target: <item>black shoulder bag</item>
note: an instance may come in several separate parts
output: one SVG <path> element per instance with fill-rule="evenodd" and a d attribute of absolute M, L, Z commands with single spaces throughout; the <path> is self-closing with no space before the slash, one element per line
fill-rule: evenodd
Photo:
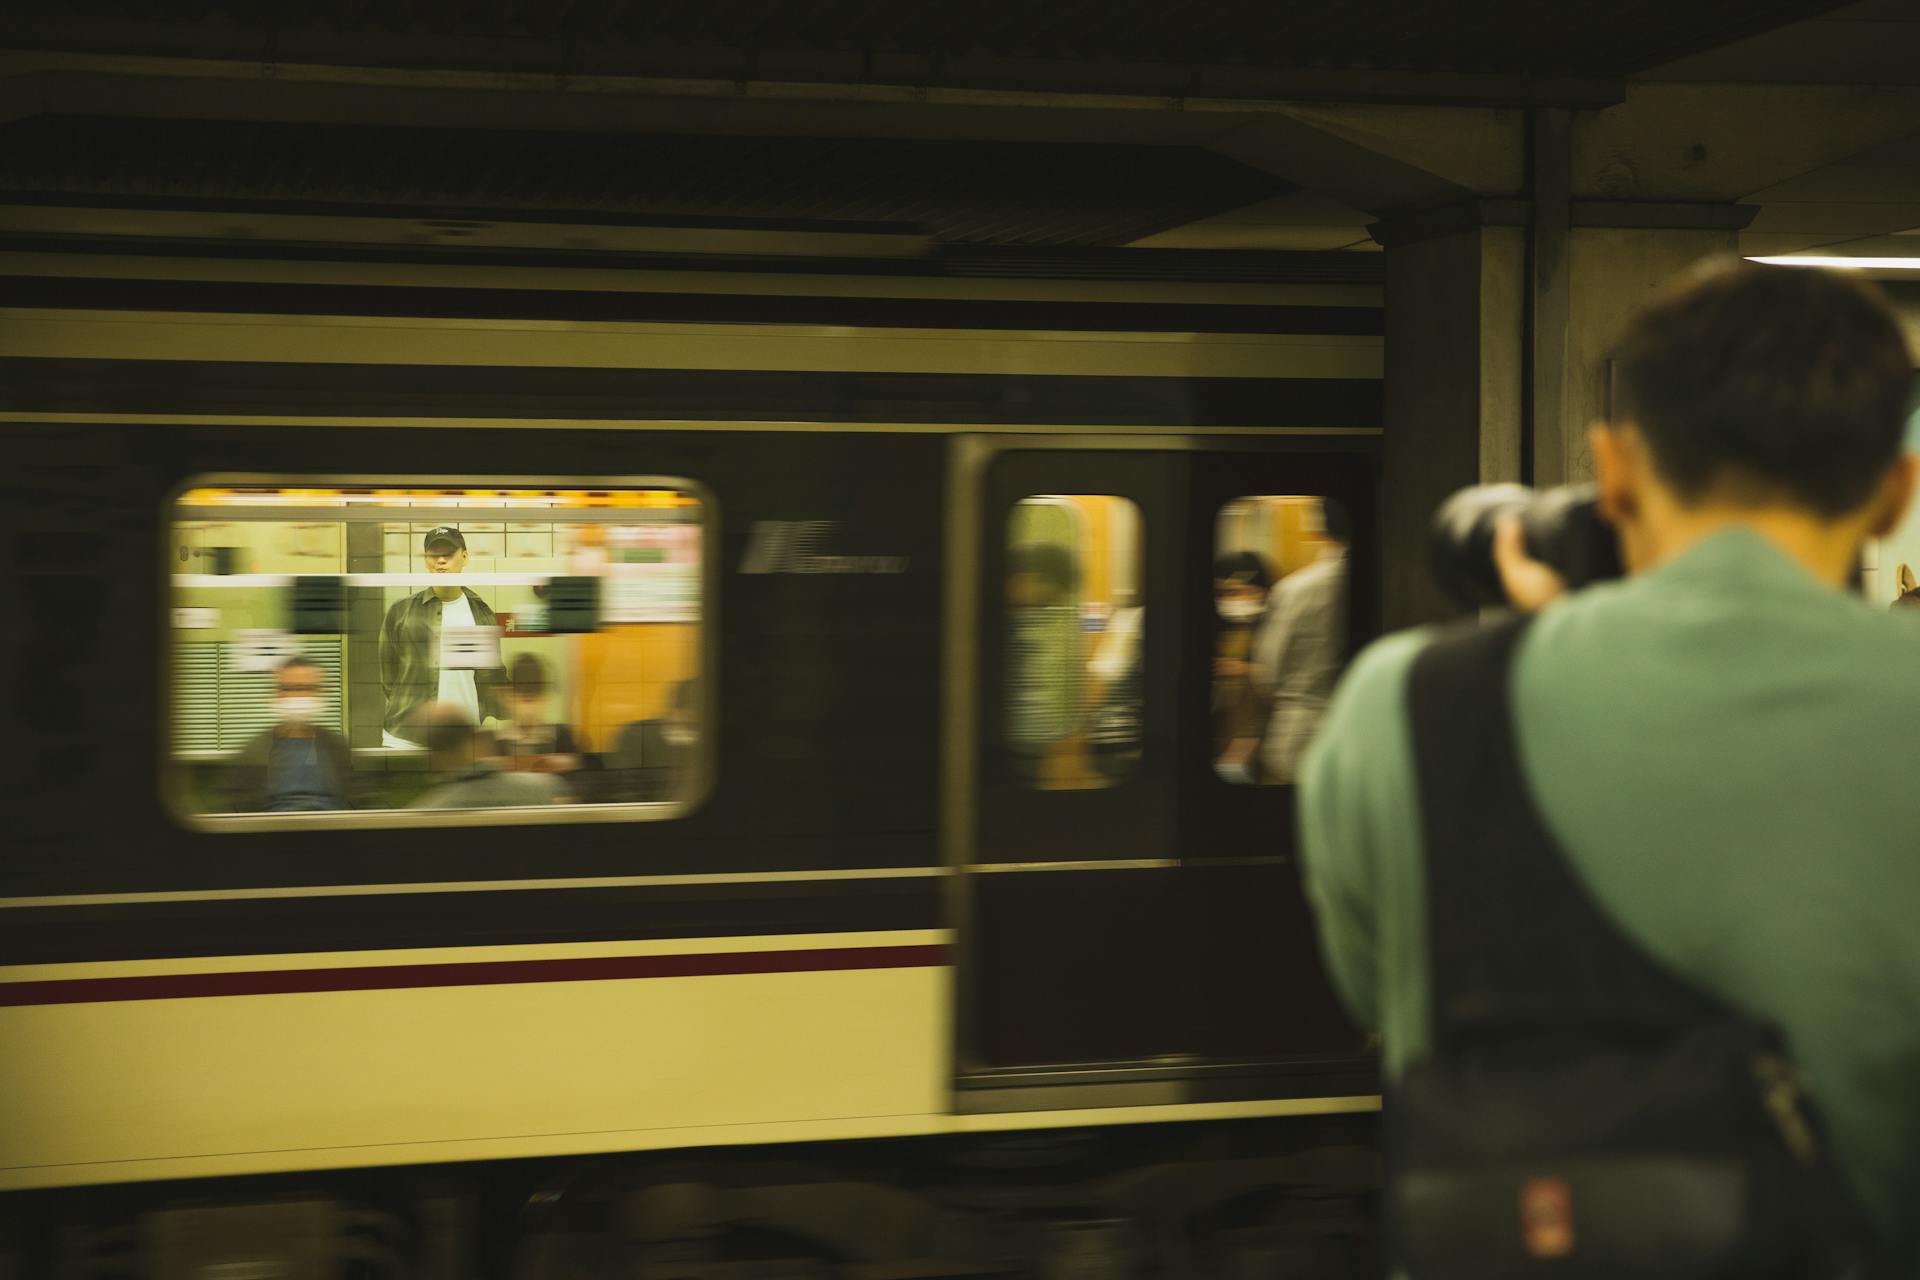
<path fill-rule="evenodd" d="M 1831 1154 L 1777 1030 L 1745 1015 L 1660 966 L 1610 922 L 1587 893 L 1534 805 L 1517 757 L 1508 691 L 1512 658 L 1527 625 L 1524 619 L 1440 638 L 1412 666 L 1409 697 L 1425 846 L 1432 1015 L 1432 1052 L 1410 1066 L 1388 1100 L 1390 1241 L 1398 1263 L 1416 1280 L 1646 1277 L 1666 1280 L 1863 1275 L 1873 1245 L 1864 1214 Z"/>

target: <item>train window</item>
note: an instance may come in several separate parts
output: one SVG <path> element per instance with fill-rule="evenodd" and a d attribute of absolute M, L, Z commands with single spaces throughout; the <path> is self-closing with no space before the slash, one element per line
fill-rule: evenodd
<path fill-rule="evenodd" d="M 1212 700 L 1212 749 L 1216 773 L 1232 782 L 1274 785 L 1293 782 L 1299 759 L 1317 726 L 1345 657 L 1348 528 L 1345 511 L 1334 500 L 1298 495 L 1254 495 L 1235 499 L 1221 508 L 1216 523 L 1213 583 L 1217 625 Z"/>
<path fill-rule="evenodd" d="M 1035 495 L 1016 502 L 1009 519 L 1005 589 L 1007 609 L 1005 755 L 1016 776 L 1041 791 L 1113 786 L 1132 770 L 1140 755 L 1142 678 L 1141 521 L 1138 507 L 1131 500 L 1111 495 Z"/>
<path fill-rule="evenodd" d="M 202 826 L 253 827 L 316 822 L 360 826 L 672 815 L 683 809 L 700 781 L 704 502 L 691 483 L 664 481 L 601 489 L 556 487 L 436 489 L 288 481 L 196 484 L 171 509 L 170 730 L 167 777 L 175 809 Z"/>

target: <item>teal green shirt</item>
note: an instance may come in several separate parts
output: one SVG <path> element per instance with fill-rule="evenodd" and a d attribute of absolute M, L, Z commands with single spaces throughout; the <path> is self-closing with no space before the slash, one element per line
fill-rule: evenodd
<path fill-rule="evenodd" d="M 1875 1213 L 1889 1223 L 1920 1212 L 1920 610 L 1886 611 L 1823 585 L 1755 532 L 1722 530 L 1652 572 L 1578 593 L 1544 611 L 1522 641 L 1513 681 L 1515 729 L 1523 768 L 1548 825 L 1603 908 L 1650 952 L 1733 1003 L 1781 1025 L 1829 1122 L 1837 1148 Z M 1365 650 L 1342 682 L 1303 768 L 1300 811 L 1305 881 L 1334 983 L 1354 1015 L 1381 1031 L 1389 1075 L 1423 1053 L 1428 1036 L 1422 853 L 1405 702 L 1406 674 L 1426 635 L 1392 635 Z"/>

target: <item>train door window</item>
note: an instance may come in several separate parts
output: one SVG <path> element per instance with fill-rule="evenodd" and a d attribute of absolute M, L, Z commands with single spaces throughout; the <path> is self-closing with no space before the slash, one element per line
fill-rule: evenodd
<path fill-rule="evenodd" d="M 1211 715 L 1213 765 L 1219 776 L 1236 783 L 1275 785 L 1294 782 L 1299 759 L 1319 723 L 1346 655 L 1349 520 L 1336 500 L 1309 495 L 1250 495 L 1236 498 L 1222 506 L 1216 519 L 1212 576 L 1216 616 Z"/>
<path fill-rule="evenodd" d="M 685 810 L 703 784 L 701 669 L 706 503 L 690 482 L 658 481 L 604 489 L 569 487 L 423 488 L 291 480 L 198 483 L 180 495 L 171 510 L 170 728 L 165 775 L 174 809 L 195 826 L 250 829 L 307 823 L 364 826 L 552 820 L 556 817 L 669 817 Z"/>
<path fill-rule="evenodd" d="M 1009 516 L 1005 575 L 1007 695 L 1002 741 L 1010 769 L 1030 787 L 1041 790 L 1095 789 L 1115 785 L 1137 766 L 1141 751 L 1142 681 L 1141 516 L 1133 501 L 1109 494 L 1032 495 L 1016 502 Z"/>

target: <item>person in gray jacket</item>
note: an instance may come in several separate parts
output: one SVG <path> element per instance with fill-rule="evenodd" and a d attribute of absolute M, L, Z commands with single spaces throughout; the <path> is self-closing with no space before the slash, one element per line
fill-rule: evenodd
<path fill-rule="evenodd" d="M 509 771 L 483 747 L 484 738 L 463 706 L 436 702 L 425 709 L 419 721 L 424 730 L 430 771 L 437 783 L 413 802 L 411 807 L 427 809 L 458 809 L 521 806 L 540 806 L 568 802 L 572 796 L 554 774 Z"/>
<path fill-rule="evenodd" d="M 1252 643 L 1252 685 L 1269 699 L 1271 708 L 1259 748 L 1260 781 L 1271 784 L 1295 783 L 1299 764 L 1325 713 L 1345 658 L 1349 527 L 1345 510 L 1334 500 L 1322 500 L 1324 538 L 1315 561 L 1282 577 L 1269 594 L 1266 616 Z"/>

